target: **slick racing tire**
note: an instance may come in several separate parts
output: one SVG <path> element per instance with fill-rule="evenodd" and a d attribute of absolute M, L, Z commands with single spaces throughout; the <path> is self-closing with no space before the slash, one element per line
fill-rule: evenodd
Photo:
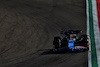
<path fill-rule="evenodd" d="M 87 35 L 82 35 L 82 38 L 81 43 L 85 45 L 82 46 L 88 47 L 87 43 L 88 44 L 87 38 L 88 40 Z"/>
<path fill-rule="evenodd" d="M 59 37 L 54 37 L 53 45 L 55 46 L 55 49 L 59 48 L 61 45 L 61 38 Z"/>

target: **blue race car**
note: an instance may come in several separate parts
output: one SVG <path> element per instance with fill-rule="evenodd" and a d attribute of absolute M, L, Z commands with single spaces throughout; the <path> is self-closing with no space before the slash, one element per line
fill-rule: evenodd
<path fill-rule="evenodd" d="M 64 35 L 64 37 L 62 37 L 62 38 L 58 36 L 56 37 L 54 37 L 53 44 L 54 45 L 56 50 L 58 51 L 69 50 L 75 51 L 76 50 L 80 50 L 84 51 L 85 50 L 89 50 L 88 42 L 88 38 L 87 35 L 81 35 L 82 31 L 80 30 L 70 30 L 66 31 L 63 31 L 60 33 Z"/>

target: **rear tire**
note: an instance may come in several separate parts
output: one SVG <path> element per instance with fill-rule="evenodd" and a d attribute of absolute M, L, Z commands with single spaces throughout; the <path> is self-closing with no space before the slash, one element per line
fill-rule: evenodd
<path fill-rule="evenodd" d="M 55 49 L 59 48 L 61 45 L 61 38 L 59 37 L 54 37 L 53 45 L 55 46 Z"/>
<path fill-rule="evenodd" d="M 85 45 L 82 46 L 88 47 L 88 43 L 87 38 L 88 40 L 87 35 L 82 35 L 82 39 L 81 43 Z"/>

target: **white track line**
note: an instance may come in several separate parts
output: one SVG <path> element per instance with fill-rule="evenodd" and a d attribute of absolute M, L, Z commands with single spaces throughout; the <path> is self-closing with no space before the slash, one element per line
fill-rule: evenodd
<path fill-rule="evenodd" d="M 91 46 L 90 42 L 89 29 L 89 7 L 88 0 L 86 0 L 86 5 L 87 17 L 87 33 L 89 40 L 89 45 L 88 58 L 88 67 L 92 67 L 91 62 Z"/>

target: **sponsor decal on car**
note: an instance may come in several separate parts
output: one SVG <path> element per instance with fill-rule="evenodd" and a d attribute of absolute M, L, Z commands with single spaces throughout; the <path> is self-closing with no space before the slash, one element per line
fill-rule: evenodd
<path fill-rule="evenodd" d="M 75 46 L 75 49 L 87 49 L 87 47 L 81 46 Z"/>
<path fill-rule="evenodd" d="M 68 42 L 68 48 L 70 49 L 74 48 L 74 42 Z"/>

